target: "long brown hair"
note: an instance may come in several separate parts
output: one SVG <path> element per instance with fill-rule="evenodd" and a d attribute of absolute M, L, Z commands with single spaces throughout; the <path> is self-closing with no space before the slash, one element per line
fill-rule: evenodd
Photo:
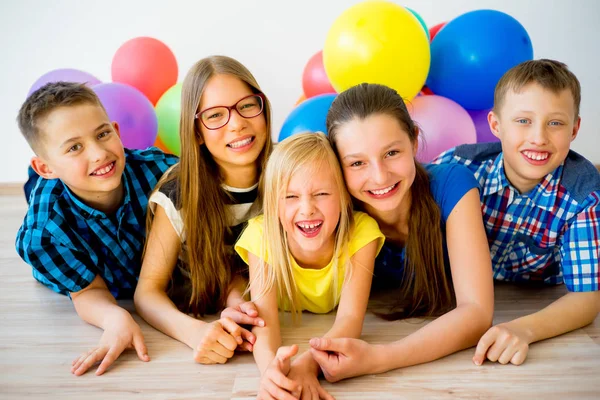
<path fill-rule="evenodd" d="M 381 315 L 387 319 L 397 319 L 423 315 L 438 315 L 450 308 L 453 303 L 453 298 L 445 268 L 440 228 L 441 220 L 441 212 L 432 195 L 429 184 L 429 177 L 425 169 L 415 159 L 416 176 L 410 189 L 411 201 L 408 225 L 409 229 L 405 255 L 404 276 L 398 304 L 399 311 Z M 395 118 L 414 145 L 418 139 L 418 132 L 402 98 L 395 90 L 383 85 L 362 83 L 341 93 L 334 101 L 328 113 L 326 123 L 329 139 L 337 153 L 336 140 L 337 132 L 342 125 L 356 119 L 363 120 L 373 115 L 382 114 Z"/>
<path fill-rule="evenodd" d="M 227 293 L 227 289 L 232 277 L 233 258 L 231 252 L 226 249 L 225 238 L 231 218 L 226 209 L 228 195 L 222 188 L 223 178 L 218 166 L 205 144 L 198 144 L 201 137 L 195 118 L 203 93 L 210 78 L 218 74 L 227 74 L 238 78 L 247 84 L 254 93 L 262 93 L 258 84 L 248 69 L 236 60 L 225 56 L 211 56 L 198 61 L 189 71 L 184 80 L 182 88 L 180 125 L 181 156 L 180 161 L 158 184 L 156 190 L 167 182 L 178 181 L 178 198 L 184 226 L 185 241 L 182 240 L 182 249 L 185 253 L 185 267 L 188 269 L 192 288 L 187 311 L 199 316 L 223 306 Z M 271 134 L 271 110 L 269 101 L 265 97 L 264 116 L 266 121 L 267 139 L 264 147 L 256 160 L 259 176 L 272 149 Z M 148 212 L 147 226 L 151 226 L 152 213 Z"/>

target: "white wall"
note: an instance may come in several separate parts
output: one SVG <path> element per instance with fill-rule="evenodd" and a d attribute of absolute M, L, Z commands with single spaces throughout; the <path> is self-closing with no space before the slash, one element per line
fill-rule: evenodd
<path fill-rule="evenodd" d="M 44 73 L 57 68 L 74 68 L 84 70 L 107 82 L 111 81 L 110 70 L 112 57 L 121 44 L 136 36 L 152 36 L 166 43 L 173 51 L 178 61 L 180 82 L 193 62 L 207 55 L 222 54 L 237 58 L 251 70 L 273 104 L 274 118 L 273 132 L 276 137 L 282 124 L 301 92 L 301 75 L 308 58 L 322 48 L 328 30 L 334 20 L 347 8 L 361 0 L 301 0 L 293 2 L 285 0 L 170 1 L 144 0 L 110 0 L 98 1 L 76 0 L 24 0 L 18 1 L 0 0 L 0 77 L 2 84 L 0 95 L 0 120 L 4 125 L 0 145 L 4 153 L 0 160 L 0 182 L 17 182 L 26 180 L 26 168 L 32 153 L 19 133 L 15 119 L 19 108 L 33 82 Z M 573 148 L 594 162 L 600 165 L 600 97 L 600 75 L 597 71 L 600 65 L 600 2 L 591 0 L 394 0 L 420 13 L 429 26 L 451 19 L 467 11 L 486 8 L 500 10 L 513 16 L 526 28 L 532 40 L 535 58 L 553 58 L 566 62 L 582 83 L 582 126 Z"/>

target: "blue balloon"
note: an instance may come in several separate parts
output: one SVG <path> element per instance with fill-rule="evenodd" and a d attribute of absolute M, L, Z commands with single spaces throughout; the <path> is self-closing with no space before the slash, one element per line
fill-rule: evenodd
<path fill-rule="evenodd" d="M 322 94 L 308 99 L 299 104 L 288 116 L 284 122 L 279 134 L 279 142 L 297 133 L 309 131 L 316 132 L 318 131 L 326 133 L 326 117 L 330 107 L 337 94 Z"/>
<path fill-rule="evenodd" d="M 467 109 L 474 110 L 492 108 L 495 87 L 500 78 L 511 68 L 525 61 L 533 59 L 533 47 L 527 31 L 516 19 L 504 13 L 493 10 L 476 10 L 462 15 L 448 22 L 434 38 L 431 44 L 431 66 L 426 84 L 434 93 L 451 99 Z"/>

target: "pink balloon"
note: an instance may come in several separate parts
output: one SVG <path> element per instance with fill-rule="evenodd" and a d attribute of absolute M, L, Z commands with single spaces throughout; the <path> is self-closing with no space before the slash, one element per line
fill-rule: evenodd
<path fill-rule="evenodd" d="M 324 68 L 322 51 L 319 51 L 310 58 L 304 69 L 302 79 L 303 92 L 307 99 L 322 94 L 336 93 L 335 89 L 332 86 L 326 73 Z"/>
<path fill-rule="evenodd" d="M 457 103 L 447 98 L 437 95 L 417 96 L 411 103 L 407 104 L 409 112 L 411 116 L 420 129 L 419 148 L 417 155 L 418 160 L 425 163 L 430 162 L 439 154 L 451 148 L 462 144 L 475 143 L 477 139 L 475 126 L 468 112 Z"/>

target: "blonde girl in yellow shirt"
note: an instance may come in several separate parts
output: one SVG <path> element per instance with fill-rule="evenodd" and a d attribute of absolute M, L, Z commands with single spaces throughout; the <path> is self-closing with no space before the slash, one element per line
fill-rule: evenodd
<path fill-rule="evenodd" d="M 297 346 L 281 347 L 278 309 L 291 312 L 293 319 L 297 321 L 302 311 L 326 314 L 339 305 L 335 321 L 325 337 L 360 337 L 369 295 L 375 258 L 383 243 L 384 237 L 374 219 L 362 212 L 354 212 L 337 159 L 325 135 L 321 133 L 303 133 L 288 138 L 275 147 L 260 180 L 264 214 L 251 220 L 234 248 L 249 266 L 251 298 L 265 322 L 264 326 L 255 326 L 252 330 L 256 337 L 253 353 L 261 375 L 258 399 L 278 398 L 327 399 L 333 398 L 320 386 L 318 379 L 320 368 L 308 351 L 291 361 L 298 350 Z"/>

